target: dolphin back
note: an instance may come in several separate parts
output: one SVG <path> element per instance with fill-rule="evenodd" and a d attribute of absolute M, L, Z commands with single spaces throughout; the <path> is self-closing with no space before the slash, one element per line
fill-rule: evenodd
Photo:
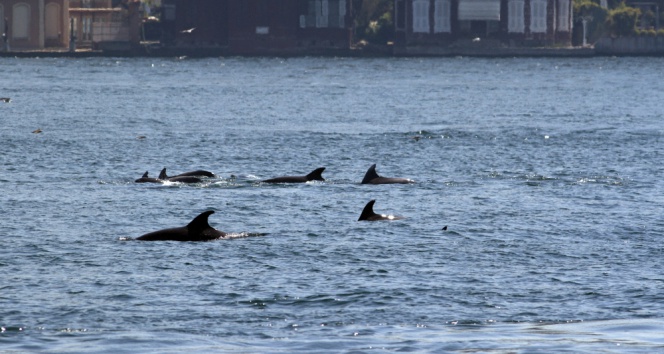
<path fill-rule="evenodd" d="M 370 200 L 365 206 L 358 220 L 359 221 L 371 220 L 369 219 L 377 214 L 373 211 L 373 207 L 376 200 Z"/>
<path fill-rule="evenodd" d="M 155 231 L 141 236 L 137 238 L 137 240 L 146 241 L 189 241 L 189 236 L 186 227 L 179 227 L 175 228 L 172 228 Z"/>
<path fill-rule="evenodd" d="M 214 173 L 204 170 L 196 170 L 194 171 L 190 171 L 178 174 L 178 175 L 172 177 L 211 177 L 209 178 L 215 177 Z"/>
<path fill-rule="evenodd" d="M 367 171 L 361 183 L 362 184 L 368 184 L 372 180 L 380 177 L 375 170 L 376 166 L 376 164 L 373 164 Z"/>
<path fill-rule="evenodd" d="M 148 241 L 208 241 L 224 237 L 226 234 L 211 227 L 208 222 L 208 217 L 215 212 L 210 210 L 200 214 L 191 221 L 187 226 L 160 230 L 143 235 L 137 238 L 137 240 Z"/>
<path fill-rule="evenodd" d="M 393 220 L 400 220 L 405 218 L 401 216 L 377 214 L 373 211 L 373 207 L 376 200 L 370 200 L 366 205 L 362 212 L 358 221 L 370 221 Z"/>
<path fill-rule="evenodd" d="M 213 210 L 209 210 L 204 212 L 200 214 L 191 221 L 187 226 L 187 227 L 190 231 L 199 232 L 203 230 L 211 227 L 208 222 L 208 219 L 210 215 L 214 213 L 214 211 Z"/>
<path fill-rule="evenodd" d="M 285 176 L 268 179 L 263 181 L 265 183 L 303 183 L 314 180 L 324 181 L 326 180 L 322 177 L 322 173 L 325 169 L 325 167 L 321 167 L 316 169 L 308 174 L 304 176 Z"/>
<path fill-rule="evenodd" d="M 147 170 L 142 176 L 142 177 L 136 180 L 135 179 L 135 183 L 161 183 L 161 180 L 153 178 L 150 178 Z"/>
<path fill-rule="evenodd" d="M 361 183 L 364 184 L 407 184 L 414 183 L 414 181 L 406 178 L 395 178 L 383 177 L 377 174 L 375 170 L 377 164 L 373 164 L 367 171 Z"/>
<path fill-rule="evenodd" d="M 200 171 L 195 171 L 194 171 L 183 174 L 178 175 L 169 177 L 166 172 L 166 168 L 163 168 L 159 175 L 159 179 L 162 180 L 171 182 L 190 183 L 199 183 L 203 181 L 194 174 L 188 174 L 191 173 L 196 173 Z M 206 171 L 201 171 L 202 172 L 208 172 Z"/>
<path fill-rule="evenodd" d="M 325 169 L 325 167 L 321 167 L 316 169 L 307 175 L 306 176 L 306 180 L 308 181 L 317 180 L 321 181 L 325 181 L 325 180 L 322 176 L 322 174 Z"/>

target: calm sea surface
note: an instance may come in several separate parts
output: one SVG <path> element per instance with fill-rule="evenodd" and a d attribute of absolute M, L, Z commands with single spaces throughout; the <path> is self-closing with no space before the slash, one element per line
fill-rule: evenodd
<path fill-rule="evenodd" d="M 372 352 L 664 352 L 664 58 L 524 59 L 437 58 L 433 59 L 236 58 L 188 59 L 0 59 L 0 97 L 11 97 L 11 103 L 0 102 L 0 352 L 116 353 L 121 352 L 353 353 Z M 154 230 L 182 226 L 207 209 L 216 211 L 209 220 L 212 227 L 244 237 L 202 243 L 140 242 L 133 239 Z M 219 176 L 195 185 L 134 183 L 146 170 L 154 177 L 166 166 L 170 175 L 194 169 L 208 169 Z M 259 180 L 284 175 L 302 175 L 323 166 L 326 182 L 266 185 Z M 375 162 L 380 175 L 415 179 L 412 185 L 360 185 L 364 173 Z M 393 222 L 357 222 L 361 210 L 370 199 L 376 199 L 375 211 L 407 217 Z"/>

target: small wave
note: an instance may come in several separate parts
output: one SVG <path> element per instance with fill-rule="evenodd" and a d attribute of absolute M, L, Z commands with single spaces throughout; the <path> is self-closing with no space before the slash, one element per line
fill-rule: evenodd
<path fill-rule="evenodd" d="M 582 177 L 576 180 L 574 183 L 579 185 L 588 184 L 594 184 L 620 186 L 624 185 L 624 179 L 619 177 L 611 176 L 592 176 L 588 177 Z"/>
<path fill-rule="evenodd" d="M 225 239 L 235 239 L 252 237 L 256 237 L 265 236 L 269 234 L 267 233 L 257 233 L 242 232 L 238 233 L 227 233 L 225 237 L 222 238 Z"/>

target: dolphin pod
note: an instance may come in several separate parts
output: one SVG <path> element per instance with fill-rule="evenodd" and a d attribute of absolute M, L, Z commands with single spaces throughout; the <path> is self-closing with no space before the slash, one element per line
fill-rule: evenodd
<path fill-rule="evenodd" d="M 205 211 L 192 220 L 187 226 L 159 230 L 140 236 L 136 240 L 149 241 L 163 240 L 182 241 L 207 241 L 224 238 L 227 234 L 211 227 L 208 223 L 208 217 L 215 211 Z M 189 183 L 194 183 L 202 181 L 199 177 L 214 177 L 215 175 L 210 172 L 202 170 L 191 171 L 172 176 L 167 176 L 165 167 L 160 173 L 159 178 L 151 178 L 146 171 L 143 176 L 134 182 L 141 183 L 162 183 L 166 181 Z M 284 176 L 263 180 L 262 183 L 303 183 L 316 180 L 325 181 L 322 174 L 326 167 L 320 167 L 303 176 Z M 414 183 L 412 179 L 402 178 L 393 178 L 381 177 L 375 170 L 377 164 L 373 164 L 367 171 L 361 184 L 405 184 Z M 375 213 L 373 209 L 376 200 L 372 199 L 366 205 L 357 221 L 378 221 L 401 220 L 403 216 L 380 214 Z M 442 230 L 447 230 L 447 226 L 443 226 Z"/>
<path fill-rule="evenodd" d="M 188 224 L 186 226 L 159 230 L 145 234 L 137 238 L 137 240 L 146 241 L 208 241 L 226 237 L 226 233 L 222 232 L 211 227 L 208 222 L 208 217 L 215 212 L 210 210 L 202 213 L 197 216 Z"/>
<path fill-rule="evenodd" d="M 215 177 L 214 173 L 203 170 L 198 170 L 181 173 L 173 176 L 168 176 L 166 172 L 166 168 L 161 170 L 158 178 L 150 178 L 147 172 L 140 178 L 135 181 L 137 183 L 160 183 L 165 181 L 187 183 L 200 183 L 202 180 L 198 177 Z M 311 181 L 325 181 L 322 174 L 326 167 L 320 167 L 306 175 L 296 176 L 282 176 L 268 179 L 261 181 L 264 183 L 305 183 Z M 361 183 L 362 184 L 409 184 L 416 182 L 407 178 L 381 177 L 376 171 L 376 164 L 373 164 L 367 171 Z"/>
<path fill-rule="evenodd" d="M 158 178 L 152 178 L 148 176 L 147 170 L 140 179 L 135 180 L 136 183 L 158 183 L 169 182 L 192 183 L 198 183 L 202 182 L 201 177 L 214 177 L 215 175 L 211 172 L 203 170 L 198 170 L 187 172 L 182 173 L 174 176 L 168 176 L 166 172 L 166 168 L 163 168 L 159 174 Z"/>

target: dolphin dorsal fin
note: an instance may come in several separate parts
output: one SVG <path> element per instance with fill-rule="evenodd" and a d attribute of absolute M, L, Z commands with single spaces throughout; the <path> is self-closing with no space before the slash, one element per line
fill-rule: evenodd
<path fill-rule="evenodd" d="M 325 169 L 325 167 L 321 167 L 316 169 L 307 175 L 306 174 L 306 178 L 308 181 L 315 180 L 325 181 L 325 180 L 322 176 L 322 174 Z"/>
<path fill-rule="evenodd" d="M 148 171 L 147 171 L 143 174 L 142 178 L 148 178 Z"/>
<path fill-rule="evenodd" d="M 209 210 L 204 212 L 200 214 L 191 221 L 187 226 L 188 229 L 193 230 L 200 231 L 205 229 L 210 228 L 210 226 L 208 222 L 208 219 L 209 215 L 213 214 L 215 212 L 213 210 Z"/>
<path fill-rule="evenodd" d="M 168 177 L 166 173 L 166 168 L 163 168 L 160 173 L 158 178 L 163 180 L 168 179 Z"/>
<path fill-rule="evenodd" d="M 371 217 L 377 214 L 373 211 L 373 206 L 375 202 L 375 200 L 370 200 L 366 205 L 363 210 L 358 220 L 358 221 L 367 220 Z"/>
<path fill-rule="evenodd" d="M 361 183 L 364 184 L 368 183 L 372 180 L 376 178 L 380 177 L 375 170 L 376 166 L 376 164 L 373 164 L 367 171 Z"/>

